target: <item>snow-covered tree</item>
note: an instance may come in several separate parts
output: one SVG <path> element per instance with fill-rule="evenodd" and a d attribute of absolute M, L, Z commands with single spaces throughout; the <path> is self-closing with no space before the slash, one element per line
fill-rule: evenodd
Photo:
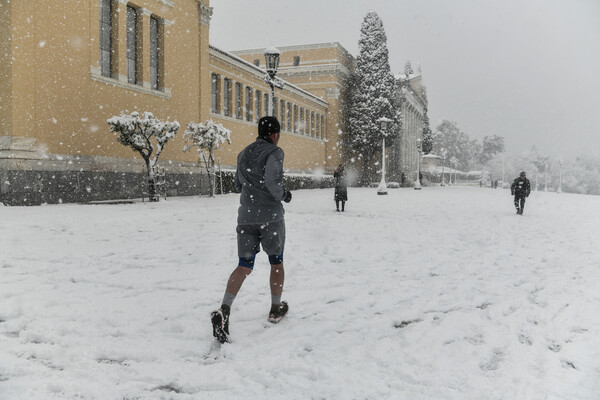
<path fill-rule="evenodd" d="M 504 152 L 504 138 L 497 135 L 491 136 L 485 136 L 483 139 L 481 152 L 478 158 L 479 162 L 483 165 L 487 164 L 494 156 L 496 154 Z"/>
<path fill-rule="evenodd" d="M 133 151 L 139 152 L 146 164 L 150 201 L 158 201 L 158 196 L 156 193 L 154 171 L 158 158 L 169 139 L 173 138 L 181 126 L 177 121 L 163 121 L 158 119 L 150 112 L 144 112 L 141 117 L 137 111 L 130 114 L 126 111 L 121 113 L 120 116 L 114 116 L 106 121 L 110 126 L 110 132 L 118 134 L 117 141 L 126 146 L 131 147 Z M 152 137 L 154 137 L 155 144 L 153 144 Z"/>
<path fill-rule="evenodd" d="M 407 61 L 404 68 L 404 74 L 408 77 L 414 74 L 414 70 L 413 69 L 410 61 Z"/>
<path fill-rule="evenodd" d="M 427 113 L 427 109 L 425 109 L 422 133 L 422 150 L 424 154 L 429 154 L 433 149 L 433 134 L 430 127 L 430 123 L 429 118 Z"/>
<path fill-rule="evenodd" d="M 476 157 L 481 151 L 481 145 L 460 130 L 456 123 L 444 120 L 436 129 L 433 135 L 433 153 L 441 157 L 444 152 L 447 160 L 456 159 L 454 168 L 464 171 L 468 171 L 473 165 Z"/>
<path fill-rule="evenodd" d="M 187 128 L 183 136 L 186 143 L 183 150 L 186 151 L 195 146 L 200 155 L 203 159 L 209 177 L 209 181 L 211 196 L 215 196 L 215 178 L 216 180 L 214 151 L 219 149 L 223 143 L 231 143 L 230 135 L 231 131 L 223 127 L 222 124 L 218 124 L 211 120 L 209 120 L 204 123 L 188 123 Z M 208 154 L 208 160 L 206 156 Z"/>
<path fill-rule="evenodd" d="M 386 146 L 390 146 L 398 134 L 400 127 L 400 113 L 396 98 L 396 83 L 390 69 L 386 35 L 380 17 L 374 12 L 368 12 L 361 26 L 361 33 L 355 75 L 351 81 L 354 85 L 349 100 L 349 137 L 347 141 L 353 152 L 355 157 L 362 160 L 363 168 L 361 179 L 363 185 L 370 183 L 374 177 L 376 164 L 374 158 L 381 150 L 383 136 L 386 136 Z M 382 130 L 379 121 L 383 117 L 392 120 L 385 133 Z"/>

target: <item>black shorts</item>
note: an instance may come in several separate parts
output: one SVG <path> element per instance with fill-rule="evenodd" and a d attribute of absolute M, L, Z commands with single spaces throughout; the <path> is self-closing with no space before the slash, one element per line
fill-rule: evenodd
<path fill-rule="evenodd" d="M 285 222 L 282 220 L 280 221 L 262 224 L 238 225 L 236 229 L 237 233 L 238 251 L 238 257 L 243 258 L 250 258 L 260 251 L 259 243 L 268 256 L 278 256 L 282 254 L 284 250 L 285 238 Z"/>

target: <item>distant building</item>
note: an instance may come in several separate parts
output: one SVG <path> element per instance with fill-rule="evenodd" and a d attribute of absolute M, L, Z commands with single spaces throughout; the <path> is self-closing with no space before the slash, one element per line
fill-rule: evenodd
<path fill-rule="evenodd" d="M 417 163 L 418 157 L 417 140 L 422 138 L 423 122 L 428 103 L 427 99 L 426 90 L 422 82 L 422 74 L 419 72 L 414 74 L 405 74 L 397 75 L 396 78 L 398 88 L 397 99 L 401 107 L 402 117 L 402 125 L 399 137 L 395 144 L 391 147 L 389 157 L 389 167 L 390 179 L 399 182 L 404 186 L 412 186 L 417 178 Z"/>

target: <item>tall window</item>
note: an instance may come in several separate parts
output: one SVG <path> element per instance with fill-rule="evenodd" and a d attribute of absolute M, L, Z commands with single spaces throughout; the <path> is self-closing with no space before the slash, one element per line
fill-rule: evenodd
<path fill-rule="evenodd" d="M 292 105 L 291 103 L 287 103 L 286 124 L 287 130 L 291 132 L 292 128 L 291 120 L 293 116 L 292 113 Z"/>
<path fill-rule="evenodd" d="M 262 111 L 262 92 L 260 91 L 256 91 L 255 97 L 256 107 L 256 118 L 257 120 L 261 118 L 263 116 Z"/>
<path fill-rule="evenodd" d="M 221 93 L 220 84 L 220 76 L 216 74 L 211 74 L 211 111 L 214 113 L 220 113 L 221 106 L 220 103 L 220 97 Z"/>
<path fill-rule="evenodd" d="M 294 105 L 293 118 L 293 130 L 296 134 L 298 131 L 298 106 L 296 105 Z"/>
<path fill-rule="evenodd" d="M 232 88 L 232 83 L 230 79 L 225 78 L 224 81 L 224 115 L 229 117 L 230 115 L 231 117 L 231 110 Z"/>
<path fill-rule="evenodd" d="M 150 78 L 151 88 L 155 90 L 161 90 L 164 85 L 162 81 L 163 79 L 163 59 L 162 55 L 164 54 L 163 49 L 164 44 L 163 35 L 163 27 L 161 21 L 156 17 L 152 16 L 150 19 Z"/>
<path fill-rule="evenodd" d="M 319 114 L 315 114 L 315 135 L 318 139 L 320 136 L 320 129 L 319 131 L 320 126 L 319 122 L 320 118 L 320 115 Z"/>
<path fill-rule="evenodd" d="M 278 109 L 279 101 L 277 97 L 273 97 L 273 116 L 277 117 L 278 113 Z"/>
<path fill-rule="evenodd" d="M 310 136 L 313 137 L 315 136 L 315 113 L 311 111 L 310 116 Z"/>
<path fill-rule="evenodd" d="M 236 82 L 235 87 L 235 115 L 237 119 L 243 119 L 242 110 L 242 84 L 238 82 Z"/>
<path fill-rule="evenodd" d="M 293 61 L 293 65 L 295 66 L 299 66 L 300 64 L 300 56 L 294 56 Z"/>
<path fill-rule="evenodd" d="M 321 116 L 321 139 L 324 139 L 325 137 L 325 117 L 323 116 Z"/>
<path fill-rule="evenodd" d="M 285 130 L 286 129 L 285 120 L 285 110 L 286 112 L 285 105 L 285 100 L 281 100 L 280 103 L 280 117 L 279 119 L 281 127 L 281 130 Z"/>
<path fill-rule="evenodd" d="M 253 91 L 251 87 L 246 87 L 246 97 L 245 101 L 246 107 L 246 120 L 248 121 L 252 121 L 253 119 Z"/>
<path fill-rule="evenodd" d="M 100 5 L 100 64 L 101 74 L 108 77 L 112 77 L 112 35 L 113 31 L 112 26 L 112 0 L 101 0 Z"/>
<path fill-rule="evenodd" d="M 304 112 L 304 108 L 301 107 L 300 109 L 300 113 L 299 120 L 300 120 L 299 125 L 299 132 L 302 134 L 304 134 L 305 130 L 304 129 L 305 123 Z"/>
<path fill-rule="evenodd" d="M 310 136 L 310 111 L 306 110 L 306 122 L 304 125 L 304 133 L 306 136 Z"/>
<path fill-rule="evenodd" d="M 127 61 L 127 78 L 129 83 L 136 84 L 140 83 L 138 77 L 137 59 L 138 39 L 137 10 L 133 7 L 127 5 L 127 19 L 126 23 L 127 47 L 126 51 Z"/>

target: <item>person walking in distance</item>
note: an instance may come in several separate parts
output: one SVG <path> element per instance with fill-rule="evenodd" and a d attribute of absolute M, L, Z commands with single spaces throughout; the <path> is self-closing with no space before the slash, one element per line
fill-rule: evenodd
<path fill-rule="evenodd" d="M 531 190 L 529 181 L 526 177 L 526 172 L 522 171 L 519 176 L 519 177 L 514 180 L 511 186 L 511 194 L 514 195 L 514 204 L 517 211 L 517 214 L 522 215 L 524 210 L 525 200 L 529 195 Z"/>
<path fill-rule="evenodd" d="M 237 221 L 237 241 L 239 262 L 228 280 L 221 307 L 210 314 L 213 327 L 213 336 L 222 343 L 229 342 L 229 323 L 232 304 L 244 281 L 254 268 L 255 256 L 260 250 L 260 245 L 267 254 L 271 265 L 270 277 L 271 305 L 267 320 L 276 324 L 288 313 L 288 303 L 281 300 L 284 283 L 284 273 L 283 258 L 285 239 L 285 229 L 283 201 L 289 204 L 293 195 L 283 187 L 283 171 L 284 151 L 277 146 L 280 138 L 280 124 L 275 117 L 267 116 L 260 119 L 258 123 L 258 138 L 238 154 L 235 181 L 236 190 L 241 193 Z"/>
<path fill-rule="evenodd" d="M 339 164 L 338 168 L 334 171 L 335 187 L 334 198 L 336 205 L 336 211 L 340 211 L 339 203 L 341 202 L 341 211 L 343 212 L 345 209 L 345 203 L 348 199 L 347 194 L 347 186 L 345 169 L 343 164 Z"/>

